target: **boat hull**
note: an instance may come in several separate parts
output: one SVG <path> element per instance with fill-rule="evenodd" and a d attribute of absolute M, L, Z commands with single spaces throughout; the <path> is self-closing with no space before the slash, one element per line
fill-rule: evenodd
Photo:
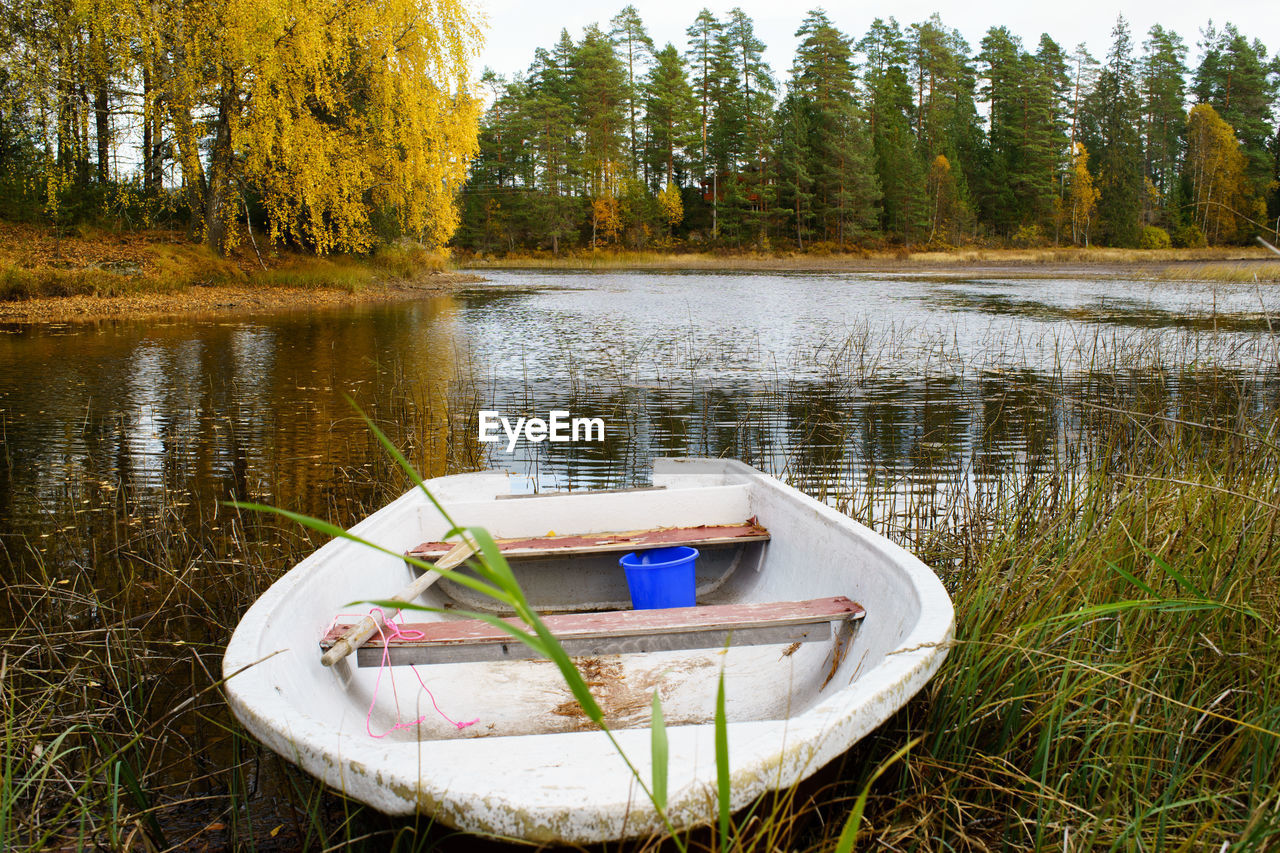
<path fill-rule="evenodd" d="M 677 828 L 709 823 L 717 815 L 713 712 L 718 674 L 725 673 L 733 809 L 743 807 L 760 794 L 796 784 L 847 750 L 919 691 L 942 663 L 954 628 L 952 604 L 936 575 L 908 552 L 837 512 L 742 464 L 729 460 L 657 460 L 653 480 L 666 491 L 495 500 L 506 479 L 490 473 L 441 478 L 428 484 L 459 523 L 481 525 L 502 536 L 584 533 L 686 524 L 733 524 L 753 516 L 772 532 L 772 541 L 711 560 L 699 578 L 699 602 L 726 603 L 846 596 L 867 608 L 864 623 L 846 642 L 806 643 L 796 648 L 768 645 L 578 659 L 622 749 L 646 781 L 650 773 L 649 707 L 653 690 L 662 697 L 670 747 L 668 817 Z M 661 822 L 608 738 L 584 720 L 554 667 L 546 661 L 505 661 L 387 669 L 370 713 L 378 671 L 346 661 L 328 670 L 319 664 L 318 638 L 350 601 L 390 597 L 410 575 L 394 555 L 438 537 L 446 527 L 419 493 L 409 493 L 351 530 L 393 552 L 379 556 L 345 539 L 326 544 L 283 577 L 249 609 L 231 640 L 224 661 L 228 697 L 236 716 L 266 745 L 341 791 L 388 814 L 425 813 L 465 831 L 545 842 L 585 843 L 645 835 L 661 830 Z M 565 611 L 625 607 L 625 580 L 599 563 L 560 564 L 550 560 L 518 571 L 534 607 Z M 440 583 L 422 601 L 441 608 L 485 606 Z M 479 721 L 460 731 L 435 711 L 435 705 L 456 719 Z M 420 718 L 420 724 L 377 738 L 397 722 Z"/>

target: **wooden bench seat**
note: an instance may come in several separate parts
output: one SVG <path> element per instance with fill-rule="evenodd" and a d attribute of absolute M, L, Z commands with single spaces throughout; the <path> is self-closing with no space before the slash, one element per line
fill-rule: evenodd
<path fill-rule="evenodd" d="M 853 622 L 863 619 L 864 609 L 844 596 L 792 602 L 719 605 L 653 610 L 629 610 L 544 616 L 544 622 L 571 656 L 652 652 L 719 647 L 729 643 L 733 645 L 781 644 L 830 640 L 832 622 Z M 535 656 L 527 646 L 483 620 L 453 620 L 402 625 L 400 629 L 422 639 L 389 638 L 387 645 L 391 665 L 452 663 L 527 659 Z M 377 666 L 382 663 L 383 636 L 376 634 L 355 652 L 359 666 Z M 352 626 L 339 624 L 332 627 L 321 641 L 322 650 L 331 647 Z M 505 620 L 523 627 L 517 618 Z"/>
<path fill-rule="evenodd" d="M 495 540 L 500 551 L 509 559 L 636 551 L 652 548 L 685 545 L 700 547 L 766 541 L 770 538 L 769 532 L 752 518 L 740 524 L 730 525 L 705 525 L 689 527 L 675 527 L 582 535 L 570 535 L 500 539 Z M 443 542 L 426 542 L 408 551 L 406 555 L 433 561 L 448 552 L 457 543 Z"/>

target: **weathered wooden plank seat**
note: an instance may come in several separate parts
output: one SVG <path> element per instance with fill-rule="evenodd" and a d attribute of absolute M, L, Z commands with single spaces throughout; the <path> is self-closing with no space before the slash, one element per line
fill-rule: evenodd
<path fill-rule="evenodd" d="M 753 518 L 740 524 L 730 525 L 705 525 L 689 527 L 674 527 L 581 535 L 570 535 L 499 539 L 495 540 L 500 551 L 509 559 L 621 552 L 682 545 L 703 546 L 729 545 L 769 540 L 770 533 Z M 408 551 L 407 555 L 432 561 L 446 553 L 457 543 L 443 542 L 426 542 Z"/>
<path fill-rule="evenodd" d="M 652 652 L 717 647 L 725 645 L 756 645 L 821 641 L 830 639 L 832 622 L 849 623 L 863 619 L 864 608 L 843 596 L 792 602 L 715 605 L 655 610 L 628 610 L 550 615 L 543 620 L 571 656 Z M 397 632 L 409 634 L 413 639 L 389 635 L 385 638 L 391 665 L 451 663 L 527 659 L 535 656 L 527 646 L 484 620 L 453 620 L 402 625 Z M 377 633 L 355 652 L 359 666 L 378 666 L 382 663 L 384 636 Z M 321 641 L 321 649 L 331 648 L 352 626 L 339 624 L 332 627 Z M 523 627 L 519 620 L 511 617 L 508 622 Z"/>

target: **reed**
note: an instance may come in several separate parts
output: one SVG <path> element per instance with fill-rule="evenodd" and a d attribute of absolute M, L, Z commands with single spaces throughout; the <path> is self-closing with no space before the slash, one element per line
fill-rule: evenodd
<path fill-rule="evenodd" d="M 947 664 L 922 697 L 844 759 L 845 792 L 869 783 L 871 770 L 904 740 L 920 735 L 921 744 L 875 786 L 866 811 L 868 830 L 898 849 L 988 849 L 999 844 L 1020 848 L 1261 849 L 1280 831 L 1273 805 L 1280 788 L 1280 682 L 1273 664 L 1280 652 L 1280 561 L 1274 545 L 1280 498 L 1280 451 L 1274 442 L 1275 414 L 1200 424 L 1171 419 L 1157 406 L 1147 411 L 1096 412 L 1100 441 L 1077 466 L 1056 465 L 1044 476 L 1020 478 L 967 500 L 954 523 L 921 533 L 896 524 L 895 536 L 929 553 L 956 597 L 958 634 Z"/>
<path fill-rule="evenodd" d="M 1184 281 L 1207 281 L 1237 283 L 1248 283 L 1252 282 L 1273 283 L 1280 281 L 1280 259 L 1264 259 L 1245 261 L 1230 264 L 1216 263 L 1203 263 L 1172 265 L 1154 271 L 1154 277 L 1167 280 Z"/>
<path fill-rule="evenodd" d="M 635 269 L 648 270 L 702 270 L 724 271 L 746 270 L 849 271 L 893 269 L 902 271 L 959 270 L 974 266 L 1021 268 L 1033 275 L 1040 268 L 1067 265 L 1096 267 L 1105 273 L 1108 267 L 1121 271 L 1145 271 L 1149 266 L 1188 262 L 1232 262 L 1253 263 L 1267 256 L 1264 250 L 1254 247 L 1148 250 L 1108 248 L 1044 247 L 1020 249 L 1000 248 L 956 248 L 940 250 L 902 248 L 873 250 L 867 249 L 767 252 L 742 250 L 672 252 L 617 250 L 576 251 L 553 255 L 548 252 L 515 252 L 502 255 L 457 255 L 459 265 L 468 269 L 505 268 L 584 270 Z M 1223 270 L 1235 265 L 1222 263 Z"/>

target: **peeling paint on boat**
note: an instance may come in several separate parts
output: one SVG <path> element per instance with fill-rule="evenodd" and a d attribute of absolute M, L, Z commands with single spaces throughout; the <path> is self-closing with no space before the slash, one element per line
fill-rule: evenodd
<path fill-rule="evenodd" d="M 715 820 L 714 690 L 721 665 L 726 669 L 733 808 L 741 808 L 767 790 L 785 788 L 815 772 L 885 720 L 922 687 L 942 662 L 954 628 L 951 602 L 934 574 L 910 554 L 853 521 L 740 463 L 726 460 L 659 460 L 653 481 L 667 490 L 595 496 L 588 494 L 495 502 L 507 479 L 492 472 L 441 478 L 428 485 L 461 524 L 482 524 L 498 537 L 537 536 L 550 529 L 584 534 L 679 524 L 732 524 L 755 515 L 773 534 L 758 571 L 727 562 L 709 566 L 728 575 L 699 582 L 717 604 L 846 595 L 868 608 L 865 622 L 844 649 L 812 642 L 786 656 L 786 645 L 602 657 L 586 666 L 618 728 L 614 734 L 645 779 L 649 774 L 648 690 L 659 689 L 668 719 L 670 747 L 669 816 L 676 826 L 707 824 Z M 542 660 L 419 667 L 439 702 L 451 715 L 482 720 L 459 733 L 432 713 L 418 728 L 376 740 L 364 731 L 375 671 L 348 663 L 322 668 L 315 642 L 348 601 L 391 596 L 410 578 L 403 561 L 337 539 L 300 563 L 249 609 L 228 646 L 224 675 L 266 658 L 227 682 L 228 701 L 245 727 L 271 748 L 341 791 L 391 815 L 421 812 L 465 831 L 543 842 L 581 843 L 647 835 L 660 829 L 656 814 L 602 732 L 592 730 L 569 708 L 570 696 L 554 667 Z M 446 528 L 419 492 L 409 493 L 352 529 L 396 553 L 440 537 Z M 572 610 L 584 585 L 599 601 L 616 599 L 621 578 L 591 578 L 594 585 L 575 582 L 571 567 L 544 566 L 529 576 L 535 606 Z M 432 710 L 423 690 L 400 668 L 385 675 L 371 724 L 379 732 L 396 721 L 392 695 L 400 697 L 400 717 L 408 721 Z M 441 583 L 423 597 L 435 607 L 450 603 Z"/>

